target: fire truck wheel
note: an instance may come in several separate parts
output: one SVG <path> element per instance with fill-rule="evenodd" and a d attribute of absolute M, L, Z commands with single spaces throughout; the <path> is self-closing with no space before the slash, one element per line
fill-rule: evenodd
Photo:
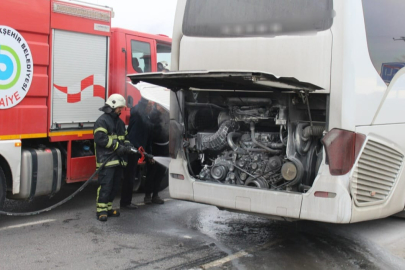
<path fill-rule="evenodd" d="M 5 201 L 6 195 L 6 178 L 2 168 L 0 166 L 0 209 L 2 209 Z"/>
<path fill-rule="evenodd" d="M 137 176 L 135 181 L 134 182 L 134 186 L 133 191 L 136 192 L 143 193 L 145 192 L 144 185 L 145 187 L 146 173 L 146 167 L 138 167 Z M 159 192 L 162 191 L 167 188 L 169 183 L 168 178 L 168 169 L 166 169 L 165 172 L 162 177 L 161 183 L 159 187 Z M 141 179 L 140 181 L 137 179 Z"/>

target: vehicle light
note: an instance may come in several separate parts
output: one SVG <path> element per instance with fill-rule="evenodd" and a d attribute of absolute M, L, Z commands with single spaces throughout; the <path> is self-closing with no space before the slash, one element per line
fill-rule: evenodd
<path fill-rule="evenodd" d="M 181 147 L 181 143 L 183 136 L 182 127 L 178 122 L 174 120 L 170 120 L 169 133 L 169 151 L 170 157 L 174 159 L 177 158 L 178 151 L 179 151 Z"/>
<path fill-rule="evenodd" d="M 16 142 L 15 145 L 15 147 L 21 147 L 22 143 L 20 142 Z"/>
<path fill-rule="evenodd" d="M 336 193 L 330 192 L 320 191 L 316 191 L 314 194 L 315 197 L 328 198 L 334 198 L 336 197 Z"/>
<path fill-rule="evenodd" d="M 184 180 L 184 175 L 172 173 L 170 173 L 171 177 L 176 179 L 183 180 Z"/>
<path fill-rule="evenodd" d="M 326 136 L 322 139 L 322 143 L 325 147 L 326 157 L 326 163 L 329 164 L 329 168 L 331 175 L 343 175 L 349 172 L 352 168 L 363 144 L 366 138 L 365 134 L 361 134 L 350 131 L 338 129 L 333 129 L 326 134 Z"/>

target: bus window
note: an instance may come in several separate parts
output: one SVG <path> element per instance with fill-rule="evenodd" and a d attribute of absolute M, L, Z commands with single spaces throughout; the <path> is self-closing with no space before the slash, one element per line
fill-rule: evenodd
<path fill-rule="evenodd" d="M 368 47 L 370 56 L 373 64 L 377 71 L 385 82 L 388 85 L 399 70 L 405 66 L 405 31 L 404 27 L 405 23 L 405 18 L 404 14 L 405 6 L 405 1 L 401 0 L 391 0 L 387 1 L 373 0 L 363 0 L 363 5 Z"/>
<path fill-rule="evenodd" d="M 330 28 L 333 22 L 334 11 L 333 10 L 333 0 L 302 0 L 298 1 L 286 0 L 207 0 L 203 1 L 197 0 L 188 0 L 186 6 L 183 23 L 183 32 L 186 36 L 209 37 L 237 37 L 260 36 L 292 35 L 305 32 L 317 32 L 326 30 Z"/>
<path fill-rule="evenodd" d="M 149 43 L 132 40 L 131 41 L 132 65 L 134 69 L 137 73 L 148 72 L 152 71 L 151 70 L 151 48 Z"/>
<path fill-rule="evenodd" d="M 162 71 L 167 72 L 165 71 L 170 71 L 171 51 L 171 46 L 166 44 L 161 44 L 157 43 L 157 72 Z"/>

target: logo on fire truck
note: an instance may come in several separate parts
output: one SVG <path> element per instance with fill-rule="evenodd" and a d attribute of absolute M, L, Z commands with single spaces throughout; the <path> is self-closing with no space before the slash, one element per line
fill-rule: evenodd
<path fill-rule="evenodd" d="M 0 25 L 0 109 L 7 109 L 15 106 L 22 101 L 22 100 L 26 95 L 31 85 L 33 77 L 33 58 L 28 44 L 19 32 L 14 29 L 7 26 Z"/>

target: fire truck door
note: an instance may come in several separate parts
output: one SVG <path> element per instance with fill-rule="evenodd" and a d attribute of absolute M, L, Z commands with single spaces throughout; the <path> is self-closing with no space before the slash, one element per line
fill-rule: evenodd
<path fill-rule="evenodd" d="M 52 57 L 53 61 L 52 78 L 52 121 L 51 129 L 75 128 L 92 127 L 94 123 L 101 114 L 98 109 L 103 106 L 106 98 L 106 91 L 108 83 L 108 61 L 109 37 L 81 33 L 58 30 L 53 30 L 53 44 Z"/>
<path fill-rule="evenodd" d="M 127 57 L 126 61 L 127 65 L 126 69 L 128 74 L 140 73 L 151 72 L 156 72 L 157 68 L 156 55 L 156 44 L 155 40 L 130 35 L 126 35 Z M 125 97 L 128 102 L 128 109 L 136 104 L 140 98 L 140 94 L 138 90 L 130 84 L 129 78 L 126 78 L 127 82 Z"/>

